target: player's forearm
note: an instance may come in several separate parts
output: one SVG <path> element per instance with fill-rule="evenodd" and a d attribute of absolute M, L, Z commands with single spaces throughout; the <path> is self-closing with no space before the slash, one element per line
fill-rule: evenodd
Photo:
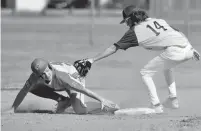
<path fill-rule="evenodd" d="M 99 54 L 93 58 L 92 57 L 93 61 L 94 62 L 95 62 L 109 56 L 115 53 L 118 49 L 115 45 L 112 45 L 103 52 Z"/>
<path fill-rule="evenodd" d="M 95 99 L 99 101 L 100 102 L 101 102 L 105 99 L 103 98 L 94 92 L 86 88 L 82 91 L 83 94 L 87 95 L 87 96 Z"/>
<path fill-rule="evenodd" d="M 29 90 L 28 91 L 27 87 L 23 87 L 25 88 L 22 88 L 16 97 L 12 106 L 12 108 L 17 109 L 17 108 L 21 103 L 27 94 Z"/>
<path fill-rule="evenodd" d="M 66 75 L 65 80 L 67 82 L 65 88 L 66 86 L 66 90 L 67 89 L 71 88 L 69 89 L 74 90 L 88 96 L 101 102 L 104 100 L 103 98 L 90 90 L 86 88 L 79 82 L 75 79 L 69 75 Z M 64 80 L 64 77 L 63 78 Z M 68 86 L 69 85 L 71 86 Z"/>

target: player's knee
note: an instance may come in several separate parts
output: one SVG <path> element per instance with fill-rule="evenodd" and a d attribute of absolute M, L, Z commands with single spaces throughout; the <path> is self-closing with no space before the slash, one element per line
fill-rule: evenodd
<path fill-rule="evenodd" d="M 140 71 L 141 76 L 144 77 L 153 77 L 156 72 L 148 69 L 142 68 Z"/>
<path fill-rule="evenodd" d="M 81 99 L 76 97 L 76 96 L 80 94 L 72 94 L 71 96 L 71 100 L 73 109 L 76 114 L 86 114 L 87 112 L 87 108 L 85 104 Z"/>
<path fill-rule="evenodd" d="M 76 98 L 73 102 L 72 105 L 73 109 L 76 114 L 86 114 L 87 112 L 87 108 L 85 104 L 80 101 L 80 100 Z"/>

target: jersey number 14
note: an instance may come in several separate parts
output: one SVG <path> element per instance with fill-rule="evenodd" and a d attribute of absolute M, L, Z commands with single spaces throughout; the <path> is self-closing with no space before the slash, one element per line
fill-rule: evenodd
<path fill-rule="evenodd" d="M 156 31 L 160 29 L 163 29 L 165 32 L 168 29 L 164 28 L 164 26 L 161 25 L 156 21 L 153 22 L 154 23 L 155 29 L 152 26 L 148 25 L 146 27 L 152 30 L 151 31 L 153 31 L 156 34 L 157 37 L 160 34 L 160 32 Z M 158 29 L 156 30 L 156 29 Z"/>

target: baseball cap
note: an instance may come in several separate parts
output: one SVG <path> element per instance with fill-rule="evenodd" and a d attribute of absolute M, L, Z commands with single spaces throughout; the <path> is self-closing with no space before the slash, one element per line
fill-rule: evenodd
<path fill-rule="evenodd" d="M 41 58 L 36 58 L 31 64 L 31 68 L 33 72 L 34 73 L 39 76 L 40 75 L 44 72 L 47 67 L 49 63 L 49 62 Z"/>
<path fill-rule="evenodd" d="M 121 24 L 125 23 L 126 19 L 130 17 L 129 16 L 133 13 L 135 8 L 137 7 L 133 5 L 128 5 L 130 6 L 125 7 L 122 12 L 123 20 L 119 23 Z"/>

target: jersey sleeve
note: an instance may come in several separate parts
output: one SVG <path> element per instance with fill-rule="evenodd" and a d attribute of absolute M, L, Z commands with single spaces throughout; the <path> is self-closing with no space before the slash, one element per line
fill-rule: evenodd
<path fill-rule="evenodd" d="M 120 49 L 126 50 L 127 49 L 131 47 L 139 46 L 138 42 L 137 37 L 134 30 L 132 28 L 130 29 L 129 29 L 119 41 L 114 44 L 116 46 Z"/>

